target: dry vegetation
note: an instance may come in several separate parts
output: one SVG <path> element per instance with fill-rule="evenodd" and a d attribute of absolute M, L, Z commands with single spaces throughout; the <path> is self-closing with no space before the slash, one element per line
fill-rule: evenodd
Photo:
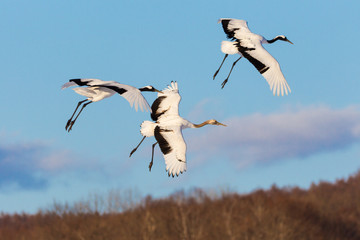
<path fill-rule="evenodd" d="M 325 183 L 314 185 L 308 190 L 293 188 L 280 189 L 274 186 L 268 191 L 259 190 L 247 195 L 241 195 L 234 193 L 226 193 L 215 196 L 198 189 L 188 193 L 180 192 L 163 199 L 153 199 L 149 197 L 139 200 L 130 192 L 123 193 L 116 191 L 112 191 L 105 197 L 97 195 L 91 195 L 87 201 L 83 201 L 70 206 L 55 203 L 51 209 L 40 211 L 36 215 L 20 214 L 1 214 L 0 219 L 0 239 L 34 239 L 38 240 L 67 239 L 157 239 L 206 239 L 283 240 L 311 239 L 322 240 L 360 240 L 360 172 L 346 180 L 339 180 L 335 184 Z"/>

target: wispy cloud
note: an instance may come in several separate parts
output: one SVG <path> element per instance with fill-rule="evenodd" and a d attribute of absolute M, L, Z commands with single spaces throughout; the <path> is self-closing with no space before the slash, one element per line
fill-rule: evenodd
<path fill-rule="evenodd" d="M 70 171 L 78 169 L 82 169 L 87 167 L 91 167 L 91 163 L 88 161 L 82 161 L 82 158 L 67 150 L 54 148 L 52 143 L 41 141 L 33 141 L 21 142 L 12 140 L 11 141 L 4 141 L 5 137 L 0 137 L 0 189 L 42 189 L 47 187 L 48 183 L 52 176 L 60 174 L 66 171 Z"/>
<path fill-rule="evenodd" d="M 237 167 L 242 167 L 255 163 L 261 163 L 292 158 L 303 158 L 317 153 L 333 151 L 343 149 L 355 143 L 360 142 L 360 111 L 358 107 L 354 106 L 342 109 L 334 109 L 324 106 L 315 106 L 265 115 L 261 114 L 255 114 L 247 116 L 232 118 L 224 122 L 229 126 L 226 128 L 216 127 L 203 132 L 200 136 L 193 133 L 187 141 L 191 146 L 189 150 L 203 159 L 207 156 L 217 154 L 226 156 L 236 163 Z"/>
<path fill-rule="evenodd" d="M 36 162 L 37 157 L 43 148 L 43 146 L 37 144 L 31 145 L 27 144 L 11 145 L 3 145 L 3 143 L 0 147 L 0 188 L 9 188 L 9 186 L 21 188 L 29 188 L 34 189 L 43 188 L 47 186 L 47 182 L 44 178 L 37 176 L 36 171 L 37 173 L 38 168 Z"/>

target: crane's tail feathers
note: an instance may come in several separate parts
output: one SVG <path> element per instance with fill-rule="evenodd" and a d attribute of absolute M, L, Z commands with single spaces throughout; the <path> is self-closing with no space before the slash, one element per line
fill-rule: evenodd
<path fill-rule="evenodd" d="M 145 121 L 141 124 L 141 128 L 140 131 L 143 136 L 148 137 L 154 136 L 154 132 L 156 125 L 154 122 L 149 121 Z"/>
<path fill-rule="evenodd" d="M 68 82 L 64 84 L 63 84 L 61 88 L 62 89 L 63 89 L 73 86 L 77 86 L 77 84 L 73 82 Z"/>
<path fill-rule="evenodd" d="M 232 55 L 234 54 L 238 54 L 239 52 L 238 48 L 236 47 L 234 42 L 226 41 L 222 41 L 221 46 L 221 50 L 223 53 Z"/>

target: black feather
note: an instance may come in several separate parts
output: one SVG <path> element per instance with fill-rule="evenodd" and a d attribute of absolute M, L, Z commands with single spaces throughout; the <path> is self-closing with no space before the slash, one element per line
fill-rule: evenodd
<path fill-rule="evenodd" d="M 161 96 L 157 98 L 153 103 L 151 107 L 152 110 L 151 117 L 153 121 L 157 121 L 159 117 L 160 116 L 166 112 L 167 111 L 159 112 L 159 107 L 161 103 L 166 97 L 167 96 Z"/>
<path fill-rule="evenodd" d="M 121 95 L 126 92 L 128 91 L 126 89 L 115 86 L 103 85 L 94 85 L 96 86 L 108 88 L 116 92 Z"/>
<path fill-rule="evenodd" d="M 79 79 L 70 79 L 69 82 L 73 82 L 77 84 L 79 86 L 87 86 L 90 81 L 91 83 L 91 80 Z"/>
<path fill-rule="evenodd" d="M 229 25 L 230 20 L 221 20 L 221 21 L 223 28 L 223 29 L 226 34 L 228 39 L 232 39 L 233 40 L 235 39 L 234 34 L 235 36 L 235 31 L 238 30 L 239 30 L 239 28 L 235 28 L 231 30 L 228 27 L 228 23 Z"/>
<path fill-rule="evenodd" d="M 245 47 L 241 45 L 241 41 L 239 40 L 237 40 L 236 43 L 236 45 L 240 53 L 260 72 L 260 74 L 266 73 L 265 72 L 270 68 L 255 58 L 251 56 L 248 52 L 255 50 L 255 48 L 251 48 Z"/>
<path fill-rule="evenodd" d="M 172 150 L 171 146 L 169 144 L 166 140 L 161 134 L 160 132 L 162 131 L 159 126 L 156 126 L 154 132 L 155 139 L 156 139 L 158 143 L 163 154 L 165 155 L 169 154 Z"/>

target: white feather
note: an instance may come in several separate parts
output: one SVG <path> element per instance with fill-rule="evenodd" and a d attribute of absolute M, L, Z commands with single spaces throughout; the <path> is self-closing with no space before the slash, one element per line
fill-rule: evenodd
<path fill-rule="evenodd" d="M 62 85 L 61 89 L 63 89 L 73 86 L 77 86 L 77 84 L 73 82 L 66 82 L 66 83 Z"/>
<path fill-rule="evenodd" d="M 141 127 L 140 131 L 143 136 L 148 137 L 154 136 L 154 130 L 156 126 L 157 125 L 153 122 L 149 121 L 145 121 L 141 124 Z"/>
<path fill-rule="evenodd" d="M 244 33 L 249 33 L 250 31 L 247 24 L 247 21 L 238 19 L 224 18 L 222 18 L 218 20 L 218 24 L 219 23 L 224 20 L 229 20 L 229 23 L 227 27 L 229 31 L 235 31 L 239 33 L 239 32 Z"/>
<path fill-rule="evenodd" d="M 286 95 L 291 92 L 291 90 L 287 82 L 286 81 L 279 64 L 274 57 L 271 56 L 263 47 L 259 41 L 257 42 L 255 41 L 253 42 L 255 50 L 249 51 L 247 52 L 248 54 L 264 64 L 267 68 L 268 66 L 270 68 L 265 72 L 262 75 L 266 80 L 270 86 L 270 88 L 273 92 L 274 95 L 284 95 L 284 90 Z"/>
<path fill-rule="evenodd" d="M 237 47 L 236 47 L 234 42 L 226 41 L 222 41 L 221 46 L 221 50 L 223 53 L 232 55 L 235 54 L 240 54 Z"/>
<path fill-rule="evenodd" d="M 170 115 L 171 116 L 179 116 L 179 112 L 178 107 L 181 100 L 181 97 L 179 93 L 177 83 L 173 83 L 172 81 L 171 86 L 169 86 L 162 91 L 164 93 L 160 93 L 159 92 L 158 97 L 165 97 L 164 99 L 159 106 L 158 111 L 160 112 L 164 112 L 165 110 L 165 113 L 161 115 L 158 119 L 158 123 L 159 122 L 163 119 L 168 119 Z"/>
<path fill-rule="evenodd" d="M 170 126 L 169 124 L 166 124 L 166 132 L 161 132 L 162 137 L 163 136 L 170 146 L 172 150 L 168 154 L 164 155 L 165 162 L 166 166 L 166 172 L 167 170 L 170 177 L 170 175 L 175 176 L 177 176 L 185 171 L 186 171 L 186 144 L 183 138 L 180 125 L 174 125 Z M 161 129 L 162 124 L 159 124 L 159 125 Z"/>
<path fill-rule="evenodd" d="M 97 93 L 93 90 L 90 88 L 84 88 L 79 87 L 71 89 L 73 90 L 78 94 L 86 97 L 90 99 L 92 99 Z"/>

